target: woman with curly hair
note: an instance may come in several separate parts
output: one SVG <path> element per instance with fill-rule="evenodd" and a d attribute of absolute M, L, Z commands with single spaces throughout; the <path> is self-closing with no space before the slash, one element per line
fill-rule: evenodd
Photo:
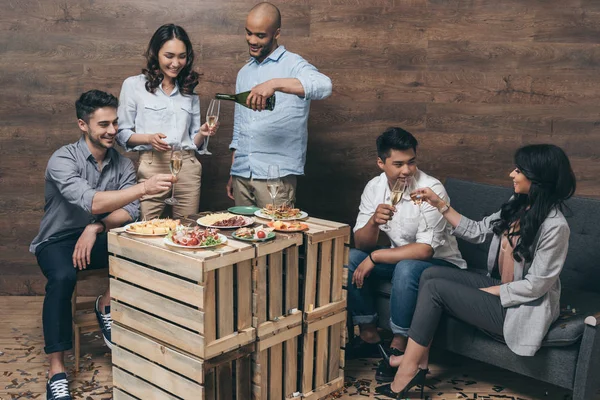
<path fill-rule="evenodd" d="M 138 182 L 143 182 L 158 173 L 170 173 L 169 167 L 171 146 L 180 145 L 183 150 L 183 164 L 179 175 L 176 196 L 178 204 L 173 205 L 172 215 L 176 217 L 196 213 L 199 207 L 201 175 L 202 167 L 195 154 L 209 154 L 206 149 L 210 137 L 216 132 L 216 128 L 209 128 L 206 123 L 201 126 L 199 96 L 193 92 L 198 83 L 198 73 L 193 70 L 194 52 L 188 36 L 184 29 L 174 24 L 167 24 L 162 26 L 153 34 L 145 54 L 147 64 L 140 75 L 130 77 L 125 80 L 122 87 L 118 112 L 119 122 L 117 141 L 128 151 L 140 151 L 139 166 L 137 174 Z M 172 192 L 168 191 L 154 196 L 146 196 L 141 199 L 141 216 L 146 219 L 158 217 L 164 212 L 165 200 Z"/>
<path fill-rule="evenodd" d="M 562 212 L 564 201 L 574 195 L 576 182 L 569 160 L 561 148 L 548 144 L 523 146 L 515 153 L 515 169 L 510 173 L 515 193 L 497 212 L 478 222 L 466 218 L 453 209 L 428 188 L 417 189 L 410 195 L 413 199 L 425 201 L 435 207 L 454 228 L 453 234 L 470 242 L 482 243 L 492 235 L 488 258 L 488 275 L 442 267 L 431 267 L 424 272 L 420 278 L 418 301 L 409 332 L 409 341 L 404 355 L 386 357 L 392 367 L 399 367 L 392 384 L 378 387 L 376 392 L 395 398 L 404 396 L 406 391 L 417 385 L 423 386 L 427 372 L 429 348 L 442 314 L 446 313 L 503 339 L 513 352 L 521 356 L 533 356 L 539 348 L 551 324 L 559 317 L 561 287 L 559 277 L 567 254 L 570 231 Z"/>

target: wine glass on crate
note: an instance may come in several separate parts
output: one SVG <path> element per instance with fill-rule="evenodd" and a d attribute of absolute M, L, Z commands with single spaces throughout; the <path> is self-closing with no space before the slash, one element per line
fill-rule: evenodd
<path fill-rule="evenodd" d="M 267 188 L 270 196 L 272 200 L 272 219 L 275 220 L 275 214 L 276 208 L 275 199 L 279 191 L 281 186 L 280 171 L 278 165 L 269 165 L 267 173 Z"/>
<path fill-rule="evenodd" d="M 183 161 L 183 154 L 182 147 L 180 143 L 171 144 L 170 169 L 173 176 L 176 178 L 182 167 Z M 178 200 L 174 198 L 175 184 L 174 182 L 172 185 L 172 192 L 171 197 L 166 199 L 165 203 L 169 205 L 175 205 L 179 204 Z"/>
<path fill-rule="evenodd" d="M 211 99 L 206 113 L 206 122 L 209 128 L 212 129 L 217 125 L 219 119 L 220 107 L 220 100 Z M 211 154 L 206 147 L 205 151 L 207 154 Z"/>
<path fill-rule="evenodd" d="M 391 190 L 390 199 L 392 206 L 396 206 L 401 200 L 403 195 L 406 190 L 407 186 L 407 180 L 403 181 L 399 179 L 397 179 L 394 184 Z M 385 224 L 381 226 L 381 230 L 385 231 L 389 231 L 392 227 L 389 225 L 390 219 Z"/>

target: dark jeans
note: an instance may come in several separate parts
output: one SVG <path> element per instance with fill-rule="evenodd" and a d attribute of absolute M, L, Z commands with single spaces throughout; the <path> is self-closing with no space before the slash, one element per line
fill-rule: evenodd
<path fill-rule="evenodd" d="M 73 266 L 72 256 L 80 233 L 65 238 L 40 245 L 36 252 L 38 263 L 47 280 L 46 291 L 43 308 L 43 328 L 45 344 L 44 350 L 47 354 L 72 349 L 72 320 L 71 299 L 76 282 L 78 269 Z M 92 249 L 90 263 L 86 269 L 108 268 L 107 234 L 99 234 Z"/>
<path fill-rule="evenodd" d="M 433 267 L 424 272 L 421 278 L 418 299 L 412 323 L 409 332 L 409 337 L 422 346 L 428 346 L 433 338 L 443 312 L 496 336 L 503 337 L 503 325 L 506 314 L 506 310 L 502 305 L 499 297 L 480 290 L 481 288 L 500 285 L 502 281 L 487 276 L 468 271 L 464 271 L 445 268 Z"/>
<path fill-rule="evenodd" d="M 420 278 L 423 271 L 434 265 L 458 268 L 453 264 L 442 259 L 419 260 L 403 260 L 395 264 L 376 264 L 372 272 L 364 281 L 363 287 L 359 289 L 352 282 L 353 273 L 364 259 L 368 258 L 368 253 L 352 248 L 349 255 L 348 276 L 348 308 L 352 316 L 352 323 L 356 325 L 376 323 L 378 317 L 375 306 L 375 295 L 374 280 L 381 280 L 392 281 L 392 290 L 390 300 L 390 326 L 394 334 L 407 336 L 412 319 L 417 299 Z"/>

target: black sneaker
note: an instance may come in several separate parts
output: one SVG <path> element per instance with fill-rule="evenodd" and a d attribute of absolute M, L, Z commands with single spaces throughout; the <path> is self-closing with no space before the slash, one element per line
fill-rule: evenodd
<path fill-rule="evenodd" d="M 46 389 L 47 393 L 47 400 L 73 400 L 69 392 L 68 385 L 67 377 L 66 373 L 62 372 L 54 375 L 47 383 Z"/>
<path fill-rule="evenodd" d="M 376 370 L 376 374 L 375 378 L 377 383 L 387 383 L 392 382 L 399 367 L 393 367 L 389 364 L 389 360 L 390 356 L 400 356 L 404 354 L 401 350 L 394 348 L 389 348 L 385 349 L 381 346 L 380 351 L 383 359 L 380 361 Z"/>
<path fill-rule="evenodd" d="M 102 296 L 99 296 L 96 301 L 95 306 L 95 312 L 99 325 L 101 329 L 104 340 L 107 346 L 112 350 L 111 332 L 112 320 L 110 312 L 110 306 L 104 306 L 104 313 L 100 312 L 99 307 L 99 301 Z"/>
<path fill-rule="evenodd" d="M 361 336 L 356 336 L 345 346 L 345 358 L 349 360 L 361 358 L 380 358 L 379 345 L 384 342 L 370 343 L 366 342 L 359 337 Z"/>

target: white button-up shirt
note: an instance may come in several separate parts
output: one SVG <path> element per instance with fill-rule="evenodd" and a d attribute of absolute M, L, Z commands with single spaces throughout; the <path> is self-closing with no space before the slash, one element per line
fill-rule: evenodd
<path fill-rule="evenodd" d="M 140 75 L 127 78 L 122 85 L 118 110 L 119 126 L 117 138 L 118 143 L 128 151 L 153 150 L 151 145 L 128 146 L 127 142 L 134 133 L 143 134 L 164 133 L 167 137 L 163 140 L 169 143 L 181 143 L 184 150 L 195 150 L 202 154 L 211 154 L 205 150 L 209 141 L 207 137 L 199 150 L 194 143 L 194 138 L 198 133 L 201 125 L 199 96 L 195 94 L 189 95 L 183 95 L 176 84 L 169 96 L 162 89 L 162 83 L 152 94 L 145 89 L 146 78 L 142 73 Z"/>
<path fill-rule="evenodd" d="M 396 206 L 396 212 L 388 225 L 392 228 L 388 231 L 384 231 L 388 236 L 393 247 L 398 247 L 413 243 L 421 243 L 430 245 L 434 251 L 433 257 L 450 262 L 463 269 L 467 267 L 466 263 L 462 258 L 455 237 L 451 235 L 451 227 L 437 209 L 425 202 L 418 206 L 410 198 L 410 194 L 405 192 L 402 199 Z M 390 199 L 391 192 L 384 172 L 377 177 L 373 178 L 366 186 L 363 192 L 356 224 L 354 228 L 354 232 L 364 227 L 375 212 L 379 204 L 391 204 Z M 414 176 L 416 188 L 429 187 L 449 205 L 450 200 L 444 187 L 440 181 L 418 170 Z"/>

